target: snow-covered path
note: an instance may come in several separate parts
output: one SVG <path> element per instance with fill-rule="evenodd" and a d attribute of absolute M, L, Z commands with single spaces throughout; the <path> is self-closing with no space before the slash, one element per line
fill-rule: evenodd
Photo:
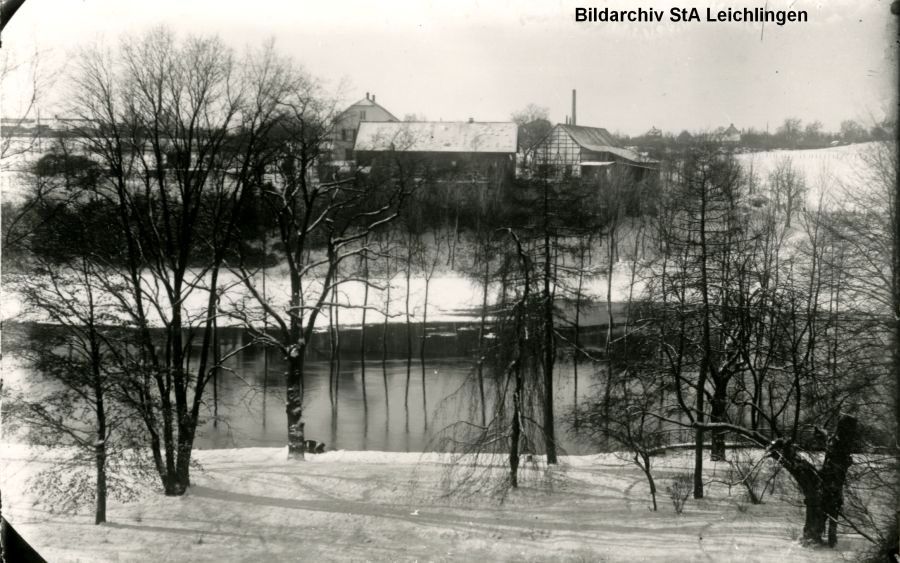
<path fill-rule="evenodd" d="M 683 516 L 676 516 L 665 493 L 659 494 L 660 512 L 651 512 L 646 483 L 639 471 L 611 456 L 568 457 L 563 471 L 554 471 L 552 491 L 529 486 L 510 494 L 502 504 L 490 499 L 442 497 L 440 483 L 447 470 L 435 455 L 332 451 L 302 463 L 286 461 L 283 449 L 254 448 L 196 452 L 205 470 L 195 473 L 194 485 L 184 498 L 167 498 L 153 493 L 135 504 L 111 504 L 110 523 L 95 528 L 89 515 L 69 516 L 50 513 L 21 488 L 27 475 L 42 463 L 22 455 L 3 455 L 4 510 L 22 534 L 50 561 L 624 561 L 838 561 L 851 555 L 845 550 L 860 546 L 858 540 L 842 538 L 840 551 L 805 549 L 792 539 L 800 529 L 797 508 L 773 498 L 765 504 L 738 510 L 739 490 L 710 484 L 708 499 L 688 502 Z M 661 458 L 657 476 L 661 489 L 690 463 L 689 455 Z M 723 471 L 726 465 L 711 465 L 708 471 Z"/>

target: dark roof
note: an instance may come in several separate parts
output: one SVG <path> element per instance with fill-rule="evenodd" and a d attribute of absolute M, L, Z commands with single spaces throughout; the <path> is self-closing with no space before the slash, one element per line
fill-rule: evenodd
<path fill-rule="evenodd" d="M 601 128 L 562 124 L 557 124 L 556 126 L 567 132 L 574 141 L 583 148 L 595 152 L 606 152 L 637 163 L 654 163 L 654 160 L 643 157 L 638 153 L 632 150 L 620 147 L 606 129 Z"/>
<path fill-rule="evenodd" d="M 515 153 L 517 146 L 517 125 L 511 122 L 362 122 L 358 131 L 354 150 L 359 151 L 385 151 L 392 150 L 408 152 L 450 152 L 473 153 Z"/>
<path fill-rule="evenodd" d="M 573 139 L 580 145 L 591 150 L 602 150 L 600 149 L 593 149 L 588 145 L 607 147 L 616 147 L 617 143 L 606 129 L 601 128 L 559 124 L 557 126 L 568 132 Z"/>
<path fill-rule="evenodd" d="M 739 130 L 735 127 L 733 123 L 723 132 L 728 135 L 733 135 L 731 134 L 739 133 Z"/>

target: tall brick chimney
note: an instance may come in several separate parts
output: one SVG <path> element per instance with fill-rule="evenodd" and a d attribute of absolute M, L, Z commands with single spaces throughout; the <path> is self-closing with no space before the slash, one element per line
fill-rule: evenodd
<path fill-rule="evenodd" d="M 576 91 L 574 88 L 572 91 L 572 108 L 571 123 L 572 125 L 576 125 Z"/>

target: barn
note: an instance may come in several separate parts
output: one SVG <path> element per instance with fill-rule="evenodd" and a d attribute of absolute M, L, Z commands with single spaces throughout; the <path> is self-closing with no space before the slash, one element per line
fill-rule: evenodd
<path fill-rule="evenodd" d="M 481 122 L 471 120 L 463 122 L 424 121 L 418 122 L 361 122 L 359 128 L 354 149 L 357 165 L 365 167 L 377 165 L 379 160 L 397 152 L 425 164 L 430 170 L 443 179 L 480 183 L 487 183 L 511 179 L 515 172 L 517 144 L 517 125 L 511 122 Z"/>
<path fill-rule="evenodd" d="M 628 174 L 638 181 L 658 172 L 659 162 L 648 158 L 630 149 L 620 147 L 606 129 L 568 124 L 556 124 L 534 150 L 533 164 L 536 172 L 549 173 L 553 175 L 588 178 L 601 178 L 609 175 L 615 170 Z"/>

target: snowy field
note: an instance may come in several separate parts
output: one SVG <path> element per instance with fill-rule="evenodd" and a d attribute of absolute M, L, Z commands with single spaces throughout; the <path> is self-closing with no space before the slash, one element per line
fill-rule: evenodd
<path fill-rule="evenodd" d="M 204 469 L 193 471 L 194 484 L 183 498 L 170 498 L 148 491 L 136 503 L 110 503 L 108 524 L 94 527 L 90 509 L 76 515 L 52 513 L 26 485 L 28 477 L 51 461 L 46 454 L 20 445 L 2 447 L 3 510 L 24 537 L 51 562 L 160 561 L 590 561 L 759 561 L 854 561 L 853 550 L 864 546 L 861 539 L 842 535 L 837 550 L 801 548 L 797 540 L 802 523 L 801 509 L 773 495 L 762 505 L 747 505 L 739 490 L 714 481 L 725 476 L 728 464 L 707 462 L 707 499 L 687 501 L 683 515 L 677 516 L 665 491 L 671 477 L 691 466 L 689 453 L 657 458 L 656 478 L 660 489 L 658 513 L 651 512 L 646 480 L 636 468 L 611 455 L 569 457 L 549 475 L 552 489 L 532 483 L 508 495 L 504 502 L 482 497 L 445 497 L 441 482 L 447 474 L 446 456 L 432 454 L 334 451 L 300 462 L 287 461 L 285 449 L 260 448 L 197 451 L 195 455 Z"/>
<path fill-rule="evenodd" d="M 853 191 L 864 185 L 866 180 L 872 172 L 870 163 L 873 154 L 880 150 L 879 143 L 868 142 L 820 149 L 790 150 L 778 150 L 737 154 L 736 158 L 746 172 L 755 175 L 760 182 L 767 183 L 770 174 L 788 160 L 791 167 L 805 179 L 807 190 L 806 204 L 811 208 L 817 207 L 821 201 L 825 206 L 839 205 L 842 200 L 842 194 L 848 190 Z"/>

